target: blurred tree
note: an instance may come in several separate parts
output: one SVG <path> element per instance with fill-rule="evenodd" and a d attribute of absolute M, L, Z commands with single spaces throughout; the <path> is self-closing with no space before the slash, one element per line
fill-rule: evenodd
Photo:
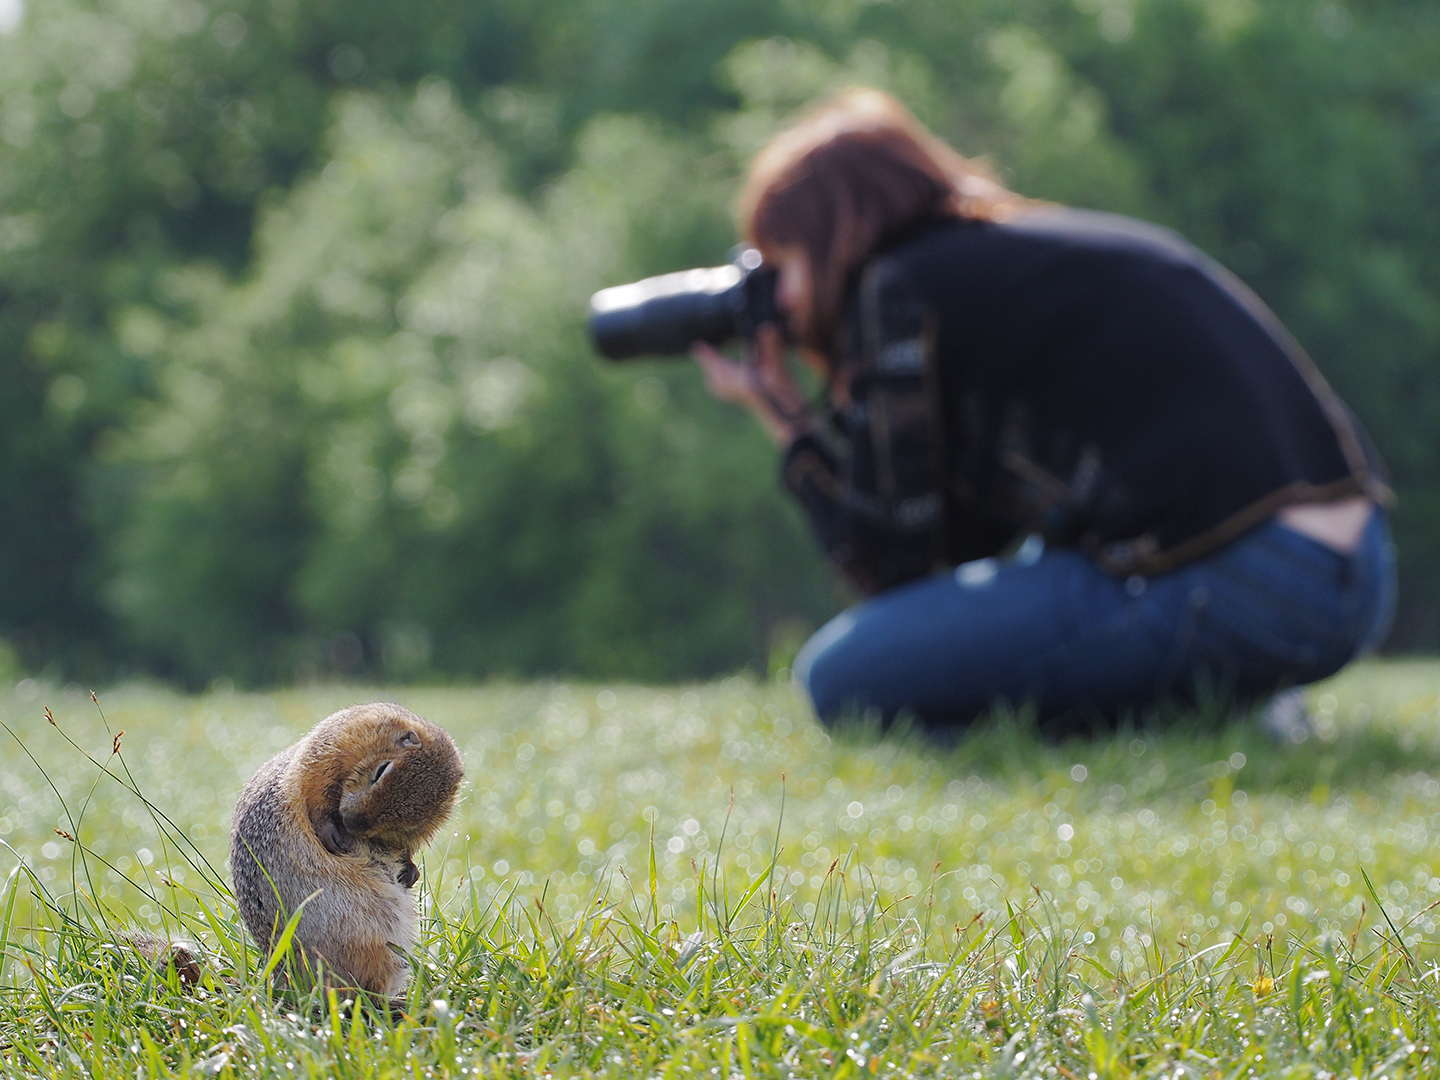
<path fill-rule="evenodd" d="M 488 116 L 511 152 L 513 175 L 528 188 L 566 161 L 563 139 L 600 106 L 617 104 L 636 88 L 600 92 L 604 51 L 583 49 L 579 14 L 564 4 L 476 3 L 436 0 L 403 8 L 370 0 L 308 4 L 253 0 L 208 4 L 192 0 L 49 0 L 20 10 L 19 20 L 0 31 L 0 402 L 0 625 L 31 666 L 53 660 L 97 674 L 126 652 L 126 638 L 96 601 L 99 555 L 128 495 L 123 471 L 103 466 L 129 424 L 131 403 L 146 399 L 162 375 L 114 334 L 114 314 L 137 302 L 181 314 L 162 282 L 173 268 L 202 257 L 230 276 L 249 265 L 256 209 L 266 199 L 321 163 L 330 95 L 348 86 L 410 84 L 434 74 L 445 78 Z M 683 13 L 658 6 L 644 20 L 616 10 L 609 19 L 638 53 L 673 65 L 673 36 Z M 711 35 L 702 46 L 718 56 L 743 36 L 763 30 L 748 4 L 712 4 Z M 685 67 L 689 98 L 669 86 L 655 89 L 675 117 L 696 108 L 696 95 L 715 97 L 702 68 Z"/>
<path fill-rule="evenodd" d="M 253 680 L 379 667 L 401 677 L 431 668 L 473 674 L 559 670 L 665 678 L 732 668 L 766 654 L 771 623 L 782 616 L 822 616 L 825 587 L 791 511 L 774 494 L 772 455 L 737 418 L 701 402 L 693 379 L 603 369 L 590 355 L 578 322 L 587 295 L 602 281 L 725 246 L 729 170 L 695 169 L 696 149 L 631 118 L 598 119 L 580 137 L 575 166 L 534 209 L 503 190 L 493 147 L 459 108 L 448 83 L 427 79 L 407 105 L 360 93 L 340 99 L 329 137 L 330 163 L 262 216 L 252 272 L 234 286 L 199 268 L 176 273 L 169 289 L 195 310 L 184 320 L 138 305 L 121 313 L 121 337 L 147 340 L 163 387 L 118 456 L 138 477 L 112 551 L 110 601 L 153 665 L 192 681 L 222 669 Z"/>

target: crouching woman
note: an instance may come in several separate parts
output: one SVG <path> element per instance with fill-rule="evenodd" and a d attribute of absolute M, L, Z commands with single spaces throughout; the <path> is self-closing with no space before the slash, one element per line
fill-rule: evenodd
<path fill-rule="evenodd" d="M 1173 233 L 1134 220 L 1033 202 L 1010 192 L 923 129 L 896 100 L 859 89 L 829 102 L 774 140 L 753 162 L 741 201 L 743 231 L 777 273 L 788 339 L 828 387 L 823 423 L 804 404 L 777 328 L 764 327 L 752 355 L 740 364 L 701 344 L 693 349 L 714 395 L 748 406 L 783 449 L 783 482 L 804 507 L 825 553 L 869 599 L 827 623 L 802 650 L 795 671 L 824 721 L 872 710 L 887 719 L 906 713 L 935 734 L 956 732 L 998 702 L 1030 703 L 1043 723 L 1094 725 L 1175 697 L 1257 699 L 1330 675 L 1384 635 L 1393 609 L 1395 587 L 1383 467 L 1359 425 L 1269 309 L 1238 280 Z"/>

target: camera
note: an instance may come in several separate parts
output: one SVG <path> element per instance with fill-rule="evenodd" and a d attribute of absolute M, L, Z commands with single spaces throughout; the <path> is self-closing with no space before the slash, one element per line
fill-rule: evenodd
<path fill-rule="evenodd" d="M 753 338 L 759 326 L 772 322 L 784 330 L 782 315 L 776 304 L 776 272 L 765 265 L 758 250 L 746 247 L 739 250 L 732 262 L 724 266 L 690 269 L 601 290 L 591 298 L 588 327 L 594 350 L 616 362 L 646 355 L 673 356 L 687 353 L 692 342 L 703 341 L 717 346 L 738 338 Z"/>

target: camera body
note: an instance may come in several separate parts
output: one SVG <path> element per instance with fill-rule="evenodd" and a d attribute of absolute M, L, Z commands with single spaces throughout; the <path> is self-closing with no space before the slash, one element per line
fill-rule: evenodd
<path fill-rule="evenodd" d="M 620 361 L 645 356 L 675 356 L 687 354 L 692 343 L 700 340 L 717 346 L 739 338 L 753 339 L 759 326 L 770 322 L 784 330 L 783 316 L 776 303 L 777 272 L 766 266 L 756 248 L 741 248 L 732 262 L 723 266 L 686 270 L 600 290 L 591 298 L 588 328 L 594 349 L 609 360 Z"/>

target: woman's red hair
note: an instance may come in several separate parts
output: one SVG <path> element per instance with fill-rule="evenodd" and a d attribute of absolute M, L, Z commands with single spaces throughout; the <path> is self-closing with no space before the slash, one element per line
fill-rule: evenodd
<path fill-rule="evenodd" d="M 812 304 L 803 325 L 795 328 L 802 343 L 830 354 L 852 277 L 871 254 L 927 220 L 946 217 L 1001 219 L 1026 202 L 997 183 L 985 169 L 960 155 L 927 131 L 897 99 L 874 89 L 854 88 L 835 96 L 773 139 L 752 162 L 741 194 L 739 214 L 743 234 L 763 253 L 781 247 L 801 247 L 811 270 Z"/>

